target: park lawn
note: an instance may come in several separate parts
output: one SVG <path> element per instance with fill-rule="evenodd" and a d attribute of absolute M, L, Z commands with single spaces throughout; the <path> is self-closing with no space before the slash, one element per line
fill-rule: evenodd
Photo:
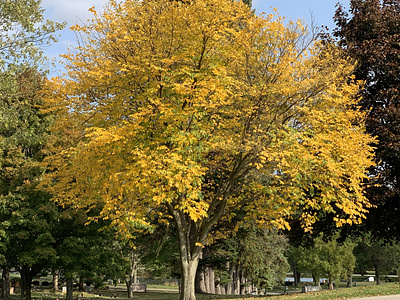
<path fill-rule="evenodd" d="M 400 294 L 400 285 L 397 283 L 386 283 L 388 284 L 362 286 L 351 288 L 340 288 L 332 290 L 333 291 L 325 290 L 320 292 L 308 293 L 294 293 L 286 295 L 272 296 L 263 297 L 261 296 L 238 296 L 216 295 L 197 295 L 197 300 L 210 300 L 214 299 L 225 300 L 238 298 L 242 299 L 246 298 L 248 300 L 254 299 L 255 300 L 294 300 L 292 299 L 301 300 L 325 300 L 348 299 L 361 297 L 365 297 L 383 295 L 387 295 Z M 155 298 L 144 298 L 142 299 L 161 300 L 177 300 L 179 299 L 177 294 L 171 294 L 166 298 L 159 298 L 154 294 Z"/>
<path fill-rule="evenodd" d="M 397 283 L 387 283 L 389 284 L 375 285 L 363 286 L 351 288 L 341 288 L 330 291 L 326 290 L 320 292 L 314 293 L 303 293 L 270 297 L 261 297 L 257 300 L 288 300 L 292 299 L 301 300 L 311 300 L 315 299 L 322 300 L 348 299 L 360 297 L 364 297 L 386 295 L 400 294 L 400 285 Z"/>
<path fill-rule="evenodd" d="M 232 299 L 261 300 L 314 300 L 325 300 L 346 299 L 382 295 L 400 294 L 400 285 L 397 283 L 387 283 L 389 284 L 375 285 L 370 285 L 351 288 L 340 288 L 330 291 L 326 290 L 316 293 L 296 293 L 285 295 L 261 297 L 263 296 L 238 296 L 216 295 L 197 294 L 197 300 L 211 300 L 215 299 L 224 300 Z M 157 300 L 178 300 L 179 296 L 178 293 L 163 291 L 150 291 L 144 294 L 135 294 L 134 299 Z"/>
<path fill-rule="evenodd" d="M 226 300 L 232 299 L 261 300 L 325 300 L 346 299 L 382 295 L 400 294 L 400 285 L 397 283 L 387 283 L 380 285 L 369 285 L 350 288 L 338 288 L 331 291 L 325 290 L 320 292 L 308 293 L 292 293 L 287 295 L 273 296 L 265 296 L 219 295 L 197 294 L 197 300 L 214 300 L 212 299 Z M 136 300 L 140 299 L 147 300 L 179 300 L 179 294 L 175 291 L 163 289 L 164 290 L 151 290 L 145 293 L 136 293 L 130 300 Z M 74 300 L 77 296 L 79 300 L 129 300 L 126 297 L 126 292 L 120 291 L 114 291 L 101 292 L 101 296 L 89 293 L 74 293 Z M 61 300 L 66 296 L 56 295 L 51 295 L 47 292 L 35 292 L 31 293 L 34 300 L 54 300 L 57 298 Z M 20 295 L 14 294 L 12 296 L 12 300 L 20 300 Z"/>

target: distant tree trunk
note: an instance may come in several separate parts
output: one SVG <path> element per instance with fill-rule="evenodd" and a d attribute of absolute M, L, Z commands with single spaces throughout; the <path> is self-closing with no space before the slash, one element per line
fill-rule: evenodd
<path fill-rule="evenodd" d="M 66 280 L 66 287 L 67 289 L 66 300 L 73 300 L 73 281 L 71 277 L 67 277 Z"/>
<path fill-rule="evenodd" d="M 127 285 L 128 298 L 132 298 L 133 296 L 133 284 L 139 283 L 138 282 L 137 274 L 138 268 L 138 260 L 137 256 L 136 251 L 132 250 L 130 254 L 130 259 L 131 263 L 129 277 L 125 279 L 126 287 Z"/>
<path fill-rule="evenodd" d="M 84 289 L 84 278 L 81 274 L 79 277 L 79 291 L 83 291 Z"/>
<path fill-rule="evenodd" d="M 253 283 L 252 286 L 251 294 L 252 293 L 253 293 L 254 291 L 255 295 L 259 295 L 259 291 L 257 287 L 257 285 L 256 287 Z"/>
<path fill-rule="evenodd" d="M 235 266 L 234 271 L 233 285 L 234 291 L 234 295 L 240 295 L 240 283 L 239 272 L 239 268 Z"/>
<path fill-rule="evenodd" d="M 133 284 L 137 284 L 138 282 L 138 260 L 136 252 L 135 252 L 133 253 L 132 254 L 132 272 L 131 270 Z"/>
<path fill-rule="evenodd" d="M 204 293 L 210 293 L 210 279 L 209 268 L 208 266 L 204 266 L 203 268 L 204 280 Z"/>
<path fill-rule="evenodd" d="M 53 280 L 52 279 L 53 283 L 52 292 L 55 293 L 58 291 L 58 270 L 53 270 L 52 274 Z"/>
<path fill-rule="evenodd" d="M 348 278 L 347 283 L 347 287 L 352 287 L 353 286 L 352 275 L 354 274 L 349 274 L 347 280 Z"/>
<path fill-rule="evenodd" d="M 214 269 L 211 267 L 206 268 L 208 269 L 209 290 L 210 295 L 211 294 L 215 294 L 215 276 Z"/>
<path fill-rule="evenodd" d="M 221 291 L 220 278 L 216 278 L 215 281 L 215 294 L 221 294 Z"/>
<path fill-rule="evenodd" d="M 21 281 L 21 300 L 31 300 L 31 284 L 33 276 L 32 275 L 30 271 L 30 268 L 26 265 L 25 265 L 18 271 L 20 271 Z"/>
<path fill-rule="evenodd" d="M 131 279 L 126 279 L 125 281 L 127 289 L 127 294 L 128 298 L 133 298 L 133 294 L 132 283 Z"/>
<path fill-rule="evenodd" d="M 220 285 L 220 293 L 223 295 L 227 294 L 226 293 L 226 287 L 228 286 L 224 285 Z"/>
<path fill-rule="evenodd" d="M 332 279 L 329 279 L 328 289 L 330 290 L 334 290 L 332 289 L 334 288 Z"/>
<path fill-rule="evenodd" d="M 239 274 L 239 285 L 240 295 L 245 295 L 246 293 L 246 286 L 244 274 L 243 270 L 240 270 L 238 276 Z"/>
<path fill-rule="evenodd" d="M 380 285 L 380 271 L 378 266 L 376 264 L 375 268 L 375 272 L 376 284 L 379 285 Z"/>
<path fill-rule="evenodd" d="M 134 278 L 130 277 L 126 279 L 125 280 L 125 281 L 127 289 L 127 294 L 128 298 L 133 298 L 133 279 Z"/>
<path fill-rule="evenodd" d="M 313 280 L 316 286 L 320 287 L 320 278 L 315 276 L 316 275 L 312 274 Z"/>
<path fill-rule="evenodd" d="M 205 269 L 204 265 L 200 265 L 202 266 L 199 266 L 196 274 L 196 293 L 206 293 L 205 276 Z"/>
<path fill-rule="evenodd" d="M 229 271 L 229 275 L 230 281 L 227 285 L 226 288 L 226 294 L 228 295 L 232 295 L 233 293 L 233 281 L 234 271 L 232 263 L 229 262 L 228 261 L 226 266 Z"/>
<path fill-rule="evenodd" d="M 294 279 L 294 285 L 295 287 L 299 286 L 301 277 L 301 273 L 298 271 L 297 267 L 294 267 L 293 273 Z"/>
<path fill-rule="evenodd" d="M 8 267 L 3 267 L 2 272 L 2 289 L 1 298 L 7 300 L 11 299 L 10 298 L 10 287 L 11 289 L 10 280 L 10 271 Z"/>

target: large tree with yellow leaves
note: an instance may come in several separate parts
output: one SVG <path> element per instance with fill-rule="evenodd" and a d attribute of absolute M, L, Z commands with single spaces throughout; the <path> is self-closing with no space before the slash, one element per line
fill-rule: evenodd
<path fill-rule="evenodd" d="M 59 111 L 59 118 L 54 130 L 61 132 L 62 140 L 54 144 L 54 155 L 47 161 L 55 168 L 48 186 L 57 201 L 78 207 L 102 207 L 101 216 L 110 219 L 125 234 L 155 226 L 151 221 L 174 222 L 179 242 L 182 280 L 181 299 L 195 299 L 194 280 L 201 248 L 215 238 L 208 233 L 220 222 L 229 222 L 237 211 L 265 226 L 285 227 L 287 218 L 301 210 L 303 223 L 307 229 L 317 218 L 306 211 L 324 210 L 335 214 L 337 224 L 360 222 L 369 205 L 363 194 L 362 185 L 366 170 L 371 164 L 371 138 L 364 133 L 363 122 L 364 115 L 356 109 L 358 87 L 349 77 L 354 67 L 335 48 L 307 39 L 306 28 L 298 22 L 285 26 L 282 19 L 273 15 L 255 16 L 244 3 L 227 0 L 197 0 L 189 2 L 150 0 L 143 1 L 127 0 L 121 4 L 111 0 L 109 8 L 99 16 L 93 9 L 94 17 L 90 24 L 74 27 L 82 38 L 79 48 L 65 56 L 69 77 L 55 79 L 49 84 L 48 107 Z"/>

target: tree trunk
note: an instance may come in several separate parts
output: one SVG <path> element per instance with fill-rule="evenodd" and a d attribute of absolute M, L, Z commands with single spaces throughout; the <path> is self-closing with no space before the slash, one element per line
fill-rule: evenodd
<path fill-rule="evenodd" d="M 379 285 L 380 285 L 380 276 L 379 267 L 377 266 L 375 266 L 375 272 L 376 284 Z"/>
<path fill-rule="evenodd" d="M 328 289 L 330 290 L 333 290 L 334 286 L 333 288 L 333 282 L 330 278 L 329 281 Z"/>
<path fill-rule="evenodd" d="M 212 267 L 208 267 L 208 271 L 209 277 L 208 275 L 209 283 L 209 289 L 210 287 L 209 292 L 211 294 L 215 294 L 215 278 L 214 269 Z"/>
<path fill-rule="evenodd" d="M 21 283 L 21 300 L 31 300 L 31 288 L 32 276 L 29 267 L 26 265 L 25 265 L 20 269 Z"/>
<path fill-rule="evenodd" d="M 67 289 L 66 300 L 73 300 L 73 282 L 71 277 L 67 277 L 66 280 L 66 287 Z"/>
<path fill-rule="evenodd" d="M 181 258 L 181 287 L 180 300 L 196 300 L 195 293 L 195 277 L 198 264 L 198 260 L 194 259 L 189 259 L 189 260 Z"/>
<path fill-rule="evenodd" d="M 208 266 L 204 266 L 204 272 L 203 270 L 204 276 L 204 293 L 210 293 L 210 282 L 209 278 L 210 276 L 209 272 L 209 268 Z"/>
<path fill-rule="evenodd" d="M 206 292 L 205 285 L 205 278 L 204 265 L 200 266 L 199 265 L 196 275 L 196 283 L 195 281 L 196 287 L 196 293 L 204 293 Z"/>
<path fill-rule="evenodd" d="M 176 206 L 169 203 L 167 203 L 168 210 L 173 217 L 176 226 L 178 238 L 180 258 L 181 286 L 180 284 L 180 300 L 196 300 L 195 291 L 195 285 L 196 273 L 201 253 L 206 241 L 208 234 L 218 218 L 213 219 L 213 221 L 203 219 L 201 225 L 199 223 L 195 223 L 190 217 L 181 210 L 176 208 Z"/>
<path fill-rule="evenodd" d="M 125 281 L 127 289 L 128 297 L 129 298 L 133 298 L 133 292 L 132 285 L 133 283 L 131 277 L 130 279 L 126 279 Z"/>
<path fill-rule="evenodd" d="M 352 275 L 354 274 L 349 274 L 348 277 L 347 283 L 347 287 L 352 287 L 353 286 Z"/>
<path fill-rule="evenodd" d="M 313 280 L 316 286 L 320 287 L 320 278 L 315 276 L 316 275 L 312 274 Z"/>
<path fill-rule="evenodd" d="M 220 278 L 216 278 L 215 285 L 215 294 L 221 294 L 221 289 Z"/>
<path fill-rule="evenodd" d="M 136 251 L 132 251 L 131 256 L 131 272 L 132 282 L 133 284 L 137 284 L 138 282 L 138 259 Z"/>
<path fill-rule="evenodd" d="M 52 292 L 55 293 L 58 291 L 58 270 L 53 270 L 52 274 L 53 278 L 53 283 Z"/>
<path fill-rule="evenodd" d="M 11 299 L 10 298 L 10 287 L 11 289 L 10 281 L 10 277 L 9 268 L 5 267 L 3 267 L 2 272 L 2 291 L 1 298 L 7 300 Z"/>
<path fill-rule="evenodd" d="M 178 231 L 178 235 L 180 255 L 181 286 L 180 293 L 180 300 L 196 300 L 195 291 L 195 281 L 197 269 L 199 261 L 200 254 L 202 251 L 201 245 L 196 245 L 192 238 L 190 231 L 186 228 L 188 228 L 187 224 L 183 224 L 185 219 L 182 212 L 179 212 L 179 216 L 175 219 L 177 225 Z M 204 239 L 201 239 L 204 244 L 205 241 L 205 236 Z"/>
<path fill-rule="evenodd" d="M 253 283 L 252 286 L 252 288 L 251 293 L 255 293 L 255 295 L 259 295 L 259 291 L 257 287 L 257 285 L 256 287 Z"/>
<path fill-rule="evenodd" d="M 225 190 L 223 196 L 223 200 L 218 200 L 219 204 L 216 206 L 212 205 L 209 209 L 209 216 L 197 221 L 192 220 L 189 214 L 185 213 L 180 207 L 180 202 L 186 195 L 181 193 L 175 203 L 166 203 L 169 212 L 173 217 L 176 226 L 178 238 L 180 257 L 181 285 L 180 294 L 180 300 L 195 300 L 195 283 L 196 273 L 203 247 L 206 243 L 208 235 L 212 228 L 224 213 L 224 208 L 229 194 L 225 191 L 229 191 L 231 184 Z"/>
<path fill-rule="evenodd" d="M 183 218 L 175 220 L 177 225 L 178 231 L 178 235 L 180 255 L 180 267 L 181 275 L 180 296 L 180 300 L 196 300 L 195 291 L 195 285 L 196 273 L 199 261 L 199 257 L 202 249 L 200 245 L 195 245 L 192 240 L 189 231 L 185 232 L 184 226 L 181 222 Z"/>
<path fill-rule="evenodd" d="M 132 298 L 133 296 L 133 284 L 137 284 L 138 282 L 137 274 L 138 268 L 138 259 L 136 251 L 132 250 L 130 254 L 130 264 L 131 262 L 129 276 L 125 281 L 127 288 L 128 298 Z"/>
<path fill-rule="evenodd" d="M 301 277 L 301 273 L 298 270 L 296 266 L 293 271 L 294 281 L 294 286 L 297 287 L 299 286 Z"/>
<path fill-rule="evenodd" d="M 244 274 L 243 270 L 240 270 L 238 275 L 239 279 L 239 285 L 240 295 L 245 295 L 246 293 L 246 286 L 245 281 Z"/>
<path fill-rule="evenodd" d="M 79 288 L 78 286 L 79 291 L 83 291 L 84 289 L 84 278 L 81 274 L 79 277 Z"/>
<path fill-rule="evenodd" d="M 239 268 L 237 267 L 236 266 L 234 270 L 233 289 L 233 294 L 236 295 L 240 295 L 240 283 L 239 272 Z"/>
<path fill-rule="evenodd" d="M 228 295 L 232 295 L 233 293 L 233 285 L 234 271 L 233 264 L 228 262 L 227 265 L 227 270 L 229 270 L 230 281 L 227 285 L 226 290 L 226 294 Z"/>

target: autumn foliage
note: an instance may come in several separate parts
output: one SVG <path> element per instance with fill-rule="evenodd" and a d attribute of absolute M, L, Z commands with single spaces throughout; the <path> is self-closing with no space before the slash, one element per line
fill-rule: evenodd
<path fill-rule="evenodd" d="M 372 164 L 371 138 L 364 133 L 363 123 L 364 115 L 356 109 L 358 85 L 349 77 L 354 67 L 335 47 L 323 45 L 307 35 L 307 28 L 299 22 L 285 26 L 282 18 L 273 15 L 257 16 L 242 2 L 201 0 L 185 3 L 177 1 L 140 1 L 128 0 L 120 4 L 112 0 L 109 8 L 100 16 L 93 9 L 94 17 L 89 25 L 73 27 L 82 36 L 81 45 L 65 57 L 69 77 L 56 79 L 49 83 L 48 109 L 58 111 L 59 118 L 55 128 L 63 139 L 54 142 L 54 154 L 48 161 L 54 170 L 47 184 L 58 202 L 79 207 L 102 207 L 101 216 L 109 219 L 125 233 L 156 226 L 152 221 L 175 222 L 180 246 L 182 282 L 182 299 L 194 299 L 194 276 L 201 247 L 214 239 L 208 233 L 220 220 L 229 221 L 237 210 L 243 211 L 246 216 L 268 226 L 287 227 L 287 217 L 300 213 L 305 228 L 309 228 L 316 217 L 306 211 L 324 210 L 335 214 L 337 224 L 360 222 L 369 206 L 363 194 L 362 182 L 367 168 Z"/>

